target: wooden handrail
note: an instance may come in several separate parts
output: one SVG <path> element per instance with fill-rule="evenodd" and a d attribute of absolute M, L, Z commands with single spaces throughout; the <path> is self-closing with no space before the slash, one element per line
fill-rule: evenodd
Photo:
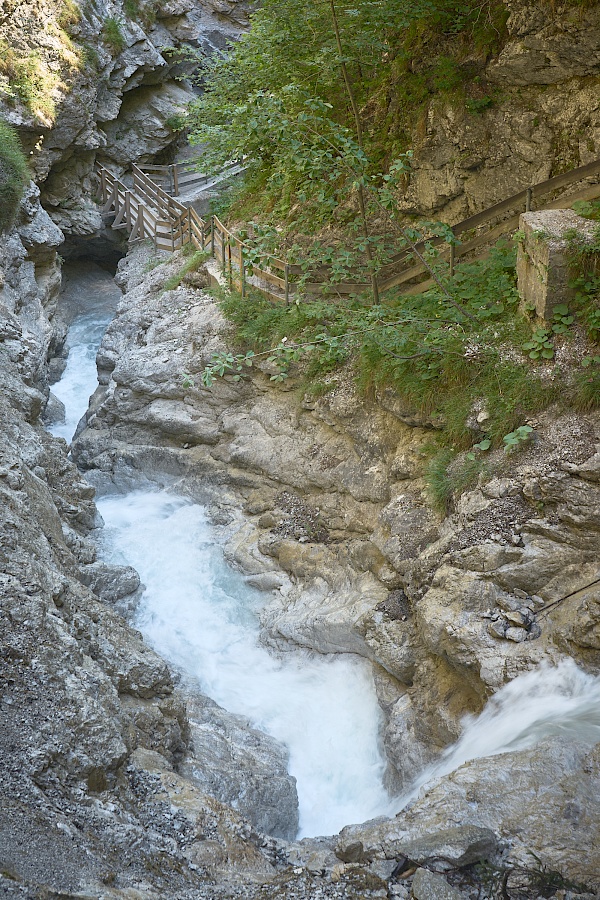
<path fill-rule="evenodd" d="M 185 177 L 180 173 L 196 165 L 196 160 L 177 165 L 179 174 L 173 175 L 174 166 L 132 166 L 133 187 L 129 187 L 108 169 L 99 166 L 102 212 L 114 215 L 112 227 L 128 229 L 131 241 L 151 235 L 156 247 L 173 251 L 191 242 L 198 250 L 208 247 L 215 258 L 218 250 L 222 266 L 231 284 L 236 283 L 237 275 L 233 267 L 235 260 L 243 295 L 249 280 L 267 297 L 287 301 L 298 288 L 289 276 L 305 273 L 303 266 L 265 255 L 260 267 L 253 261 L 251 278 L 247 273 L 246 259 L 255 253 L 253 246 L 235 235 L 214 215 L 208 223 L 191 207 L 186 207 L 160 186 L 148 173 L 164 174 L 170 172 L 171 183 Z M 600 158 L 587 164 L 527 188 L 456 224 L 451 230 L 456 237 L 495 222 L 498 218 L 523 206 L 529 209 L 533 201 L 600 173 Z M 429 272 L 422 262 L 415 262 L 415 251 L 421 252 L 426 248 L 425 241 L 398 253 L 378 273 L 377 279 L 380 292 L 411 282 Z M 449 253 L 452 269 L 455 260 L 480 248 L 517 227 L 520 212 L 494 224 L 490 228 L 453 247 Z M 371 284 L 361 280 L 335 284 L 330 281 L 331 268 L 319 265 L 311 274 L 321 280 L 305 283 L 302 289 L 308 293 L 358 294 L 371 288 Z M 545 208 L 560 208 L 577 200 L 591 199 L 600 196 L 600 184 L 594 184 L 545 204 Z M 405 292 L 418 293 L 432 286 L 432 278 L 408 287 Z M 434 246 L 442 246 L 445 240 L 438 237 L 426 242 Z M 357 269 L 356 278 L 364 278 L 364 274 Z M 276 287 L 276 293 L 264 284 Z M 273 270 L 283 273 L 283 277 L 275 274 Z"/>

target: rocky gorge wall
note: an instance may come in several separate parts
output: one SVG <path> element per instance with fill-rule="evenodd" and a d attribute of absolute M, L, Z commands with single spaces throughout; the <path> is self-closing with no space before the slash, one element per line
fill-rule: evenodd
<path fill-rule="evenodd" d="M 441 95 L 432 98 L 411 131 L 410 144 L 414 154 L 410 180 L 400 206 L 410 214 L 433 215 L 453 224 L 545 179 L 597 159 L 600 154 L 600 10 L 597 3 L 580 4 L 504 0 L 508 16 L 500 50 L 488 54 L 475 43 L 460 56 L 467 99 Z M 402 115 L 402 92 L 399 99 L 390 90 L 387 111 L 388 117 Z M 481 6 L 482 19 L 491 13 Z"/>
<path fill-rule="evenodd" d="M 479 853 L 499 864 L 528 861 L 528 852 L 598 891 L 598 749 L 553 737 L 534 749 L 472 762 L 441 782 L 399 819 L 346 829 L 339 839 L 293 844 L 294 792 L 282 748 L 183 685 L 117 612 L 134 598 L 140 582 L 134 571 L 99 564 L 90 536 L 96 523 L 92 489 L 40 422 L 48 397 L 48 360 L 59 361 L 65 328 L 54 318 L 65 240 L 105 235 L 94 196 L 96 159 L 121 171 L 168 148 L 175 136 L 168 120 L 192 93 L 174 78 L 178 67 L 163 50 L 186 41 L 211 50 L 248 22 L 244 6 L 220 2 L 204 8 L 179 0 L 161 7 L 148 27 L 126 15 L 120 2 L 92 4 L 72 27 L 74 44 L 95 48 L 98 60 L 81 68 L 64 59 L 65 38 L 46 27 L 57 11 L 51 4 L 7 6 L 0 19 L 0 39 L 39 57 L 54 75 L 51 114 L 5 91 L 12 77 L 0 69 L 0 113 L 19 129 L 36 174 L 11 233 L 3 236 L 0 290 L 0 475 L 2 792 L 0 890 L 6 896 L 61 897 L 331 897 L 408 896 L 408 887 L 388 879 L 402 854 L 422 863 L 439 852 L 464 866 Z M 515 458 L 494 457 L 491 474 L 459 499 L 449 518 L 434 513 L 424 493 L 422 448 L 433 428 L 390 393 L 365 402 L 347 382 L 319 400 L 308 399 L 294 380 L 279 388 L 259 369 L 245 382 L 220 381 L 209 391 L 201 388 L 199 374 L 213 351 L 223 347 L 223 322 L 213 299 L 189 283 L 164 294 L 164 282 L 180 262 L 156 266 L 147 246 L 132 251 L 118 276 L 127 294 L 98 356 L 101 383 L 72 454 L 93 485 L 127 487 L 146 477 L 167 484 L 207 505 L 232 563 L 271 597 L 263 613 L 264 639 L 278 649 L 297 644 L 320 652 L 353 651 L 372 660 L 385 724 L 389 787 L 396 792 L 460 733 L 463 713 L 476 712 L 507 681 L 545 661 L 569 656 L 593 675 L 599 670 L 600 422 L 597 415 L 541 416 L 532 445 Z M 540 178 L 597 155 L 597 7 L 548 20 L 541 6 L 511 3 L 510 40 L 486 74 L 506 92 L 483 116 L 458 116 L 449 108 L 432 108 L 406 201 L 407 209 L 434 210 L 453 220 Z M 120 21 L 125 45 L 118 53 L 98 38 L 107 17 Z"/>
<path fill-rule="evenodd" d="M 67 0 L 45 0 L 41 3 L 8 4 L 0 17 L 0 45 L 5 59 L 0 66 L 0 115 L 17 129 L 32 166 L 33 178 L 41 188 L 43 206 L 66 236 L 91 237 L 103 232 L 103 223 L 95 198 L 97 190 L 96 162 L 102 163 L 121 175 L 134 162 L 147 162 L 177 141 L 176 118 L 195 95 L 193 86 L 184 78 L 189 69 L 172 51 L 185 46 L 207 56 L 222 49 L 248 25 L 248 5 L 241 2 L 195 4 L 194 0 L 171 0 L 167 3 L 129 2 L 74 3 Z"/>
<path fill-rule="evenodd" d="M 531 447 L 509 458 L 499 450 L 476 488 L 459 497 L 454 514 L 443 518 L 433 512 L 424 493 L 422 448 L 432 428 L 390 395 L 362 401 L 348 383 L 318 400 L 309 400 L 292 377 L 282 389 L 269 380 L 269 370 L 253 369 L 243 381 L 220 380 L 209 389 L 201 387 L 200 373 L 216 349 L 223 349 L 223 321 L 213 298 L 189 284 L 164 292 L 164 281 L 181 265 L 176 259 L 152 268 L 151 249 L 140 247 L 121 266 L 118 278 L 127 292 L 98 354 L 100 386 L 73 449 L 74 459 L 94 485 L 127 488 L 142 474 L 202 502 L 227 539 L 227 555 L 252 584 L 272 593 L 262 615 L 265 640 L 280 648 L 296 644 L 321 652 L 355 652 L 373 660 L 381 705 L 386 713 L 385 745 L 390 762 L 389 785 L 396 790 L 406 786 L 423 765 L 459 736 L 464 712 L 479 712 L 490 695 L 521 673 L 568 656 L 592 674 L 599 671 L 600 420 L 596 414 L 540 417 Z M 567 763 L 562 741 L 554 739 L 527 753 L 474 762 L 418 804 L 425 830 L 465 822 L 499 831 L 522 861 L 530 850 L 576 879 L 589 880 L 599 869 L 592 843 L 579 847 L 583 817 L 595 836 L 599 817 L 590 793 L 596 764 L 589 747 Z M 340 844 L 342 859 L 359 864 L 396 854 L 392 826 L 383 823 L 375 837 L 359 828 Z M 515 767 L 532 774 L 529 786 L 489 805 L 491 795 Z M 471 778 L 479 787 L 465 808 L 462 780 Z M 564 797 L 576 791 L 579 805 L 571 824 Z M 539 825 L 547 816 L 558 823 L 559 840 Z M 523 809 L 530 806 L 537 811 L 523 824 Z M 565 787 L 562 776 L 582 782 Z M 531 772 L 544 772 L 543 785 Z"/>

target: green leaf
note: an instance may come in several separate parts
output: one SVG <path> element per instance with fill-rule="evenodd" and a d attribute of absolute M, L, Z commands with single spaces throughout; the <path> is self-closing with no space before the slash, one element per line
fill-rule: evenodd
<path fill-rule="evenodd" d="M 554 350 L 552 349 L 544 349 L 541 354 L 542 358 L 547 359 L 552 359 L 554 356 Z"/>

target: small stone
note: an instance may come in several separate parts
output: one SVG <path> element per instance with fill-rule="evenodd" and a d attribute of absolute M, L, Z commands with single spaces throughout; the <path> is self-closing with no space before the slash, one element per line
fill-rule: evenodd
<path fill-rule="evenodd" d="M 490 622 L 487 628 L 488 632 L 492 637 L 499 638 L 504 638 L 506 633 L 507 627 L 507 623 L 502 619 L 497 620 L 499 621 Z"/>
<path fill-rule="evenodd" d="M 504 614 L 507 620 L 515 625 L 524 627 L 530 624 L 531 619 L 530 614 L 525 615 L 524 613 L 519 610 L 513 611 L 508 611 Z"/>
<path fill-rule="evenodd" d="M 545 602 L 542 597 L 538 595 L 534 595 L 530 598 L 534 608 L 539 609 L 545 606 Z"/>
<path fill-rule="evenodd" d="M 529 595 L 524 591 L 518 588 L 513 590 L 514 595 L 519 598 L 522 599 L 527 599 Z"/>
<path fill-rule="evenodd" d="M 527 640 L 531 641 L 536 639 L 540 637 L 542 633 L 541 626 L 537 622 L 533 622 L 529 630 L 529 634 L 528 635 Z"/>
<path fill-rule="evenodd" d="M 269 529 L 276 525 L 276 520 L 271 512 L 265 512 L 260 517 L 258 521 L 258 525 L 260 528 Z"/>
<path fill-rule="evenodd" d="M 514 642 L 519 643 L 524 641 L 528 639 L 528 633 L 525 628 L 517 627 L 510 627 L 506 629 L 505 638 Z"/>
<path fill-rule="evenodd" d="M 369 867 L 371 871 L 383 881 L 388 881 L 397 865 L 396 859 L 386 860 L 374 860 Z"/>
<path fill-rule="evenodd" d="M 518 610 L 522 605 L 522 603 L 513 597 L 509 595 L 500 595 L 497 599 L 497 604 L 504 612 Z"/>

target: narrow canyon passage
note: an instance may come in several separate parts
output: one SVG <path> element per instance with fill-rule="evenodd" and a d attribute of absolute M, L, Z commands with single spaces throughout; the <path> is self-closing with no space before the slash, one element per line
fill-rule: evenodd
<path fill-rule="evenodd" d="M 245 584 L 241 575 L 228 567 L 216 537 L 200 506 L 165 492 L 141 491 L 100 498 L 97 504 L 105 523 L 102 555 L 108 561 L 136 567 L 146 588 L 134 621 L 151 645 L 177 669 L 197 678 L 200 689 L 229 711 L 248 717 L 254 725 L 281 741 L 289 749 L 289 772 L 297 779 L 301 835 L 333 834 L 350 822 L 358 822 L 388 811 L 390 802 L 382 782 L 385 765 L 379 746 L 380 716 L 369 662 L 350 654 L 330 657 L 299 651 L 285 653 L 279 659 L 260 646 L 257 613 L 262 595 Z M 109 274 L 93 266 L 91 274 L 80 267 L 68 281 L 66 301 L 79 312 L 72 318 L 67 343 L 70 349 L 67 368 L 53 390 L 66 407 L 66 424 L 52 427 L 54 433 L 70 439 L 96 385 L 95 352 L 114 309 L 115 286 Z"/>

